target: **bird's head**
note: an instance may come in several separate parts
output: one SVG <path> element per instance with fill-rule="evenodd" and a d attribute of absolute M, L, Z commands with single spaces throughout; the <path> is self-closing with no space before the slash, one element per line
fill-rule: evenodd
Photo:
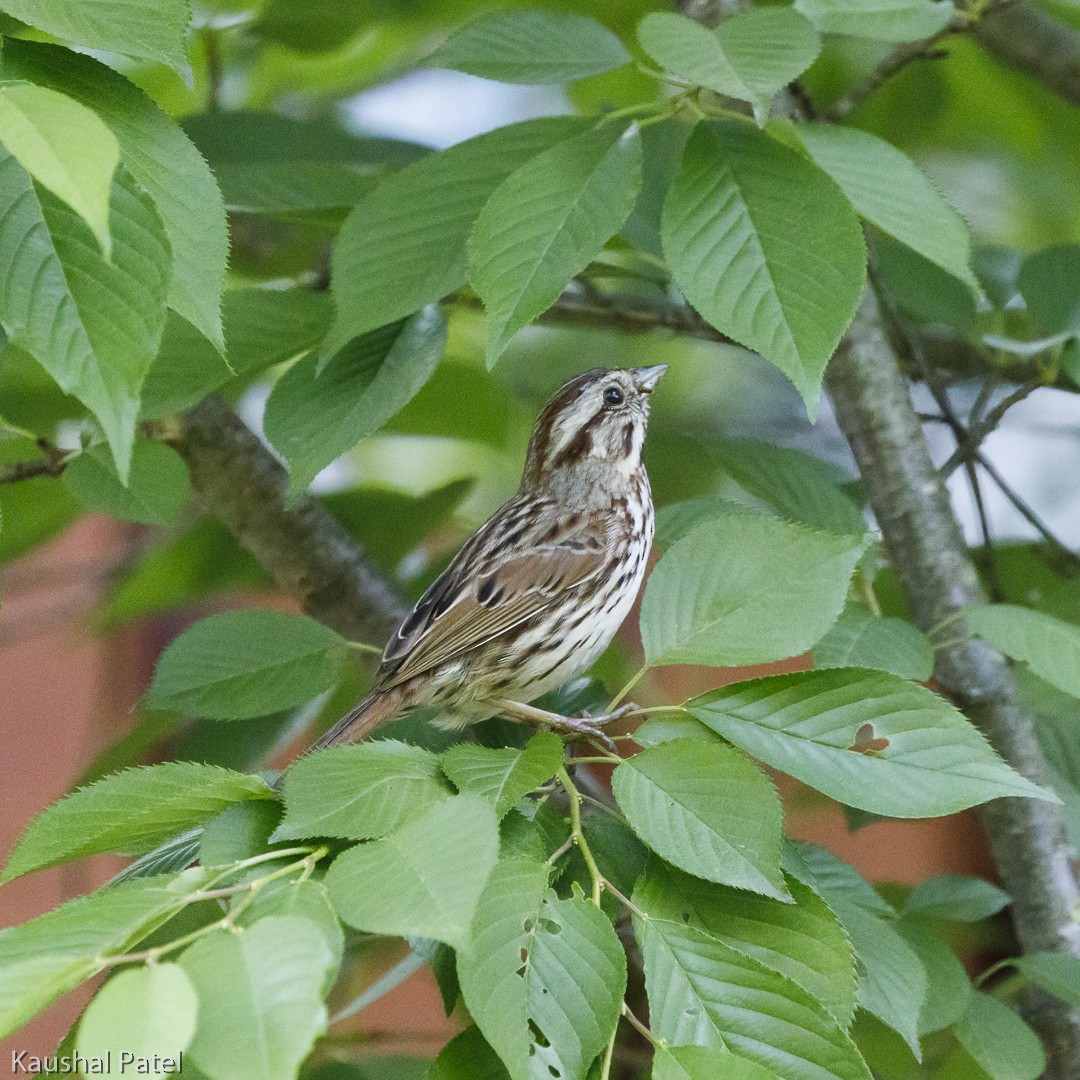
<path fill-rule="evenodd" d="M 527 486 L 541 485 L 552 473 L 587 462 L 604 463 L 620 473 L 630 475 L 638 470 L 648 418 L 650 395 L 667 368 L 666 364 L 630 369 L 592 369 L 565 383 L 547 404 L 537 421 L 529 445 L 524 479 Z"/>

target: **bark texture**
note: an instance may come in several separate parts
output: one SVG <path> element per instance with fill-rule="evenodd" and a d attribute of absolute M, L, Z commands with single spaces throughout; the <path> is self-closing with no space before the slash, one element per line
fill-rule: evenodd
<path fill-rule="evenodd" d="M 883 330 L 880 312 L 869 289 L 858 316 L 828 369 L 827 383 L 839 422 L 853 450 L 890 557 L 918 625 L 928 633 L 947 619 L 947 645 L 936 650 L 935 675 L 942 689 L 984 733 L 1013 767 L 1038 784 L 1047 784 L 1048 772 L 1030 714 L 1021 707 L 1009 665 L 1001 656 L 971 636 L 959 612 L 986 599 L 939 474 L 934 467 L 899 364 Z M 1058 805 L 1031 799 L 999 799 L 982 808 L 981 814 L 1004 887 L 1013 896 L 1012 918 L 1023 952 L 1049 951 L 1080 957 L 1080 927 L 1072 913 L 1080 910 L 1080 889 L 1074 868 L 1076 854 L 1067 841 Z M 1059 1080 L 1080 1080 L 1080 1012 L 1041 992 L 1031 992 L 1024 1004 L 1025 1016 L 1042 1036 L 1049 1060 L 1047 1076 Z"/>
<path fill-rule="evenodd" d="M 370 562 L 360 545 L 322 505 L 308 496 L 286 507 L 287 473 L 269 450 L 226 404 L 211 396 L 179 416 L 179 429 L 162 434 L 188 462 L 194 490 L 200 501 L 267 570 L 279 588 L 296 599 L 307 612 L 347 638 L 380 645 L 408 611 L 408 605 L 392 583 Z"/>

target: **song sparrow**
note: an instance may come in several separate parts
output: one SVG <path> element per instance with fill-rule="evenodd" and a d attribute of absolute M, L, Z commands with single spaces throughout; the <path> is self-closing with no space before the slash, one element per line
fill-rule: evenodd
<path fill-rule="evenodd" d="M 649 396 L 666 368 L 665 364 L 628 370 L 593 369 L 565 383 L 545 407 L 532 432 L 520 490 L 475 533 L 396 630 L 385 649 L 374 689 L 318 742 L 315 748 L 359 740 L 376 727 L 419 705 L 438 707 L 437 725 L 454 728 L 495 715 L 563 732 L 598 736 L 598 726 L 614 716 L 575 719 L 537 709 L 527 703 L 586 670 L 605 649 L 629 611 L 642 582 L 653 535 L 653 512 L 649 483 L 640 458 L 649 411 Z"/>

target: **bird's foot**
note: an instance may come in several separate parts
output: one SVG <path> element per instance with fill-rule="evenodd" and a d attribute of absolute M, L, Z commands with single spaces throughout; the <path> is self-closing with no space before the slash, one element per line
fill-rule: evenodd
<path fill-rule="evenodd" d="M 549 727 L 567 742 L 582 740 L 588 741 L 598 745 L 611 754 L 617 753 L 616 743 L 602 730 L 602 725 L 614 717 L 610 716 L 591 717 L 587 716 L 578 718 L 562 716 L 555 719 Z"/>

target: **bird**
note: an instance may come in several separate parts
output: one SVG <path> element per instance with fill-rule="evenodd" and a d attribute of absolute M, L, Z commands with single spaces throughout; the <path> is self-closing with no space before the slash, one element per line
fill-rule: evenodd
<path fill-rule="evenodd" d="M 522 480 L 516 493 L 475 532 L 389 637 L 371 691 L 314 744 L 311 750 L 360 741 L 374 729 L 419 707 L 435 708 L 434 724 L 453 731 L 494 715 L 557 732 L 567 739 L 590 738 L 614 747 L 600 728 L 634 706 L 596 717 L 567 717 L 535 707 L 531 701 L 585 672 L 603 652 L 630 611 L 643 580 L 655 528 L 651 491 L 641 456 L 653 391 L 668 365 L 624 369 L 591 369 L 563 384 L 541 412 L 529 440 Z"/>

